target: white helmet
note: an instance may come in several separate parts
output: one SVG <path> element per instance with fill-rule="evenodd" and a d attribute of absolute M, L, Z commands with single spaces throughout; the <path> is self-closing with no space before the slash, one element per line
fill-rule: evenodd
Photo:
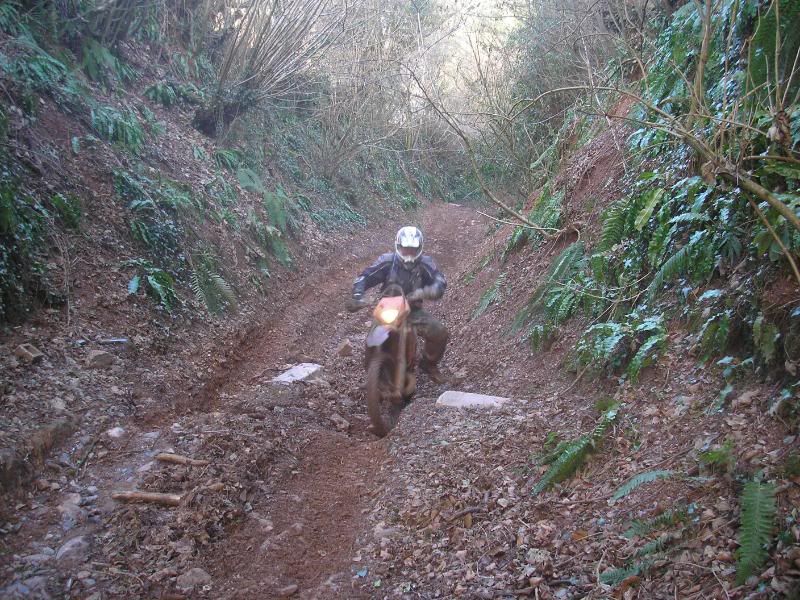
<path fill-rule="evenodd" d="M 397 256 L 405 263 L 414 263 L 419 259 L 423 251 L 423 237 L 422 233 L 418 228 L 411 226 L 404 226 L 397 233 L 395 243 L 395 251 Z"/>

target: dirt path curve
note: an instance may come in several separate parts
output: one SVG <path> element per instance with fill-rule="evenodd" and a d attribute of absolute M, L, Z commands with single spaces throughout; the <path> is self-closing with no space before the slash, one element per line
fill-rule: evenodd
<path fill-rule="evenodd" d="M 273 498 L 261 498 L 254 508 L 261 519 L 262 528 L 242 528 L 204 561 L 218 583 L 216 588 L 223 598 L 263 598 L 265 594 L 289 593 L 297 587 L 298 596 L 304 598 L 358 597 L 364 593 L 351 588 L 357 536 L 363 531 L 363 514 L 370 511 L 372 500 L 381 489 L 381 468 L 386 460 L 386 440 L 378 440 L 368 432 L 361 385 L 364 373 L 359 369 L 367 316 L 330 313 L 338 308 L 337 302 L 346 296 L 355 273 L 344 269 L 319 291 L 306 289 L 285 319 L 295 327 L 285 333 L 285 340 L 297 353 L 319 359 L 326 367 L 326 378 L 341 391 L 355 400 L 350 412 L 341 415 L 352 424 L 349 434 L 328 429 L 317 431 L 305 444 L 293 467 L 275 487 L 279 491 Z M 446 274 L 455 271 L 459 263 L 468 261 L 470 240 L 478 233 L 473 211 L 455 205 L 437 204 L 425 210 L 422 226 L 426 236 L 426 251 L 432 255 Z M 278 348 L 264 345 L 253 349 L 252 359 L 241 365 L 242 376 L 234 377 L 222 389 L 223 395 L 243 390 L 237 381 L 247 381 L 251 373 L 274 361 Z M 354 356 L 345 369 L 339 370 L 332 363 L 335 348 L 347 337 L 354 345 Z M 431 395 L 438 389 L 423 380 L 419 395 Z M 371 249 L 374 255 L 390 246 L 390 241 Z M 347 261 L 359 268 L 365 261 Z"/>

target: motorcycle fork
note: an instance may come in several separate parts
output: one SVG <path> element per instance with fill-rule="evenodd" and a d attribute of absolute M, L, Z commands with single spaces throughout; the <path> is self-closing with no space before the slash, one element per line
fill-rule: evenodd
<path fill-rule="evenodd" d="M 396 391 L 398 396 L 402 396 L 403 391 L 405 387 L 407 367 L 407 325 L 404 324 L 400 329 L 395 350 L 396 356 L 395 368 L 393 386 Z"/>

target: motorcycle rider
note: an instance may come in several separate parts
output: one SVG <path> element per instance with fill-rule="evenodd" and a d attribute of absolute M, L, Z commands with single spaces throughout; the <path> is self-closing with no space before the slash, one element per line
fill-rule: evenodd
<path fill-rule="evenodd" d="M 395 240 L 395 251 L 381 255 L 373 264 L 365 269 L 354 281 L 352 289 L 352 297 L 347 307 L 351 313 L 367 305 L 363 298 L 365 290 L 380 284 L 383 291 L 388 285 L 395 284 L 401 286 L 411 307 L 410 322 L 425 342 L 420 368 L 436 383 L 444 383 L 446 379 L 438 369 L 438 364 L 444 354 L 449 337 L 449 333 L 442 323 L 422 308 L 424 299 L 435 300 L 441 298 L 446 288 L 446 280 L 430 256 L 423 255 L 423 236 L 421 231 L 413 226 L 404 226 L 397 232 Z"/>

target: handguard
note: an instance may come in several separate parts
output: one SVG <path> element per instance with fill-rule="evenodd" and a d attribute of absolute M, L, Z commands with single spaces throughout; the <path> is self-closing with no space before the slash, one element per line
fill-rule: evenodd
<path fill-rule="evenodd" d="M 376 325 L 369 333 L 366 340 L 366 345 L 369 347 L 380 347 L 389 337 L 391 329 L 382 325 Z"/>

